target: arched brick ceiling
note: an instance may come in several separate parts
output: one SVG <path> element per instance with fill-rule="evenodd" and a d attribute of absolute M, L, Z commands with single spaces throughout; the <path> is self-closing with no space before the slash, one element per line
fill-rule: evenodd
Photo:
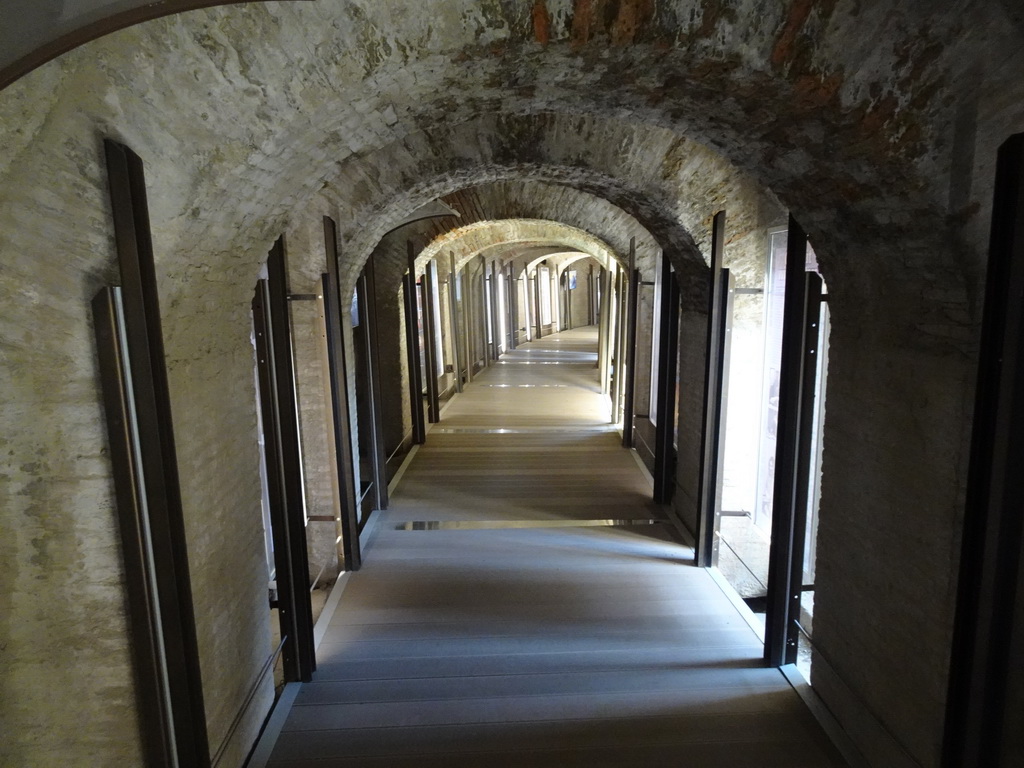
<path fill-rule="evenodd" d="M 0 179 L 11 200 L 0 226 L 7 233 L 38 207 L 20 193 L 28 181 L 48 188 L 45 209 L 64 210 L 104 198 L 96 135 L 122 137 L 147 160 L 159 256 L 172 295 L 190 290 L 199 266 L 202 279 L 246 280 L 280 230 L 326 198 L 338 216 L 346 258 L 360 264 L 389 225 L 426 200 L 487 180 L 533 178 L 575 186 L 617 204 L 650 230 L 674 259 L 694 254 L 694 219 L 703 221 L 718 201 L 729 203 L 728 185 L 750 183 L 772 191 L 810 230 L 833 291 L 899 308 L 928 335 L 951 339 L 949 311 L 922 303 L 914 265 L 927 264 L 930 276 L 950 286 L 962 284 L 967 257 L 947 221 L 955 103 L 975 83 L 963 74 L 982 55 L 1005 61 L 1019 49 L 1019 36 L 992 3 L 836 2 L 758 5 L 756 13 L 696 0 L 602 4 L 556 0 L 529 2 L 319 0 L 315 3 L 255 4 L 192 12 L 142 24 L 95 41 L 35 71 L 0 94 Z M 93 259 L 95 239 L 105 240 L 107 223 L 98 219 L 47 226 L 51 249 Z M 966 191 L 964 217 L 984 208 Z M 688 163 L 711 172 L 702 188 Z M 893 238 L 902 243 L 898 261 L 889 252 Z"/>
<path fill-rule="evenodd" d="M 456 269 L 460 269 L 471 259 L 483 253 L 489 259 L 505 260 L 541 249 L 553 254 L 571 251 L 586 253 L 606 265 L 617 259 L 614 251 L 605 243 L 582 230 L 552 221 L 517 219 L 485 221 L 455 229 L 432 241 L 421 253 L 417 259 L 418 270 L 433 257 L 443 261 L 447 254 L 454 254 Z M 535 252 L 533 258 L 542 258 L 544 254 Z"/>
<path fill-rule="evenodd" d="M 436 259 L 442 276 L 450 270 L 451 258 L 454 257 L 456 270 L 461 270 L 472 260 L 482 255 L 489 261 L 496 260 L 502 263 L 512 260 L 520 271 L 525 260 L 564 253 L 569 251 L 585 253 L 605 265 L 616 259 L 615 251 L 605 242 L 584 230 L 561 222 L 546 220 L 489 217 L 461 226 L 452 227 L 433 238 L 417 251 L 416 264 L 417 274 L 421 274 L 429 259 Z M 400 290 L 402 276 L 407 272 L 407 252 L 404 240 L 389 237 L 374 253 L 376 281 L 381 290 L 395 292 Z"/>
<path fill-rule="evenodd" d="M 523 219 L 546 220 L 562 232 L 576 232 L 572 239 L 562 244 L 584 248 L 579 232 L 589 233 L 590 242 L 623 259 L 628 252 L 630 239 L 636 238 L 638 258 L 642 268 L 650 268 L 660 248 L 651 234 L 633 217 L 602 198 L 569 186 L 535 181 L 492 181 L 457 191 L 442 197 L 444 202 L 460 212 L 460 216 L 412 223 L 386 235 L 373 251 L 378 268 L 384 260 L 395 261 L 404 265 L 409 240 L 417 251 L 429 246 L 436 250 L 434 243 L 456 231 L 464 232 L 469 225 L 502 220 Z"/>

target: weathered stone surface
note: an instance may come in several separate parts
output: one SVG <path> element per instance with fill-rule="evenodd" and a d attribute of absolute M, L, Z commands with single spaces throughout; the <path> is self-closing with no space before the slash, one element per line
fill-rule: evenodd
<path fill-rule="evenodd" d="M 315 3 L 257 3 L 163 19 L 105 37 L 35 71 L 0 94 L 0 375 L 5 440 L 0 474 L 2 581 L 13 586 L 0 595 L 0 677 L 3 762 L 28 765 L 137 763 L 139 755 L 115 529 L 87 300 L 115 276 L 99 136 L 119 137 L 143 156 L 147 166 L 211 738 L 216 751 L 268 652 L 248 307 L 252 285 L 277 233 L 315 226 L 325 212 L 339 221 L 347 293 L 365 260 L 395 223 L 427 200 L 485 183 L 520 207 L 513 184 L 562 185 L 608 201 L 648 232 L 688 276 L 699 275 L 713 211 L 750 200 L 749 213 L 729 218 L 748 251 L 785 206 L 809 231 L 833 298 L 833 336 L 819 550 L 816 641 L 843 684 L 823 680 L 818 691 L 856 730 L 860 700 L 919 764 L 937 763 L 963 489 L 979 290 L 995 148 L 1010 132 L 1024 130 L 1021 38 L 1001 1 L 758 3 L 748 0 L 422 2 L 325 0 Z M 702 370 L 701 292 L 695 283 L 683 335 L 684 373 Z M 271 698 L 263 689 L 222 764 L 239 765 Z M 689 414 L 699 410 L 697 381 L 684 379 Z M 681 447 L 681 471 L 692 473 L 695 453 Z M 620 254 L 622 242 L 592 230 Z M 683 499 L 694 490 L 681 475 Z"/>

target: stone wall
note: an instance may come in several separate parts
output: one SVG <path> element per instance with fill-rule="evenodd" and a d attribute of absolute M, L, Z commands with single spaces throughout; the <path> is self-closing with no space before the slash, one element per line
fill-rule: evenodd
<path fill-rule="evenodd" d="M 610 14 L 587 14 L 587 2 L 325 1 L 257 4 L 179 15 L 109 35 L 44 66 L 0 93 L 0 316 L 5 449 L 0 481 L 3 582 L 12 586 L 0 599 L 0 687 L 11 693 L 0 706 L 4 762 L 29 765 L 134 763 L 139 755 L 117 545 L 88 302 L 99 287 L 116 279 L 99 138 L 111 135 L 134 147 L 147 165 L 211 741 L 216 751 L 269 651 L 248 310 L 253 281 L 276 235 L 331 214 L 340 224 L 345 291 L 383 235 L 423 202 L 473 186 L 513 181 L 573 188 L 616 206 L 645 229 L 683 271 L 683 371 L 703 371 L 700 265 L 710 213 L 752 195 L 793 211 L 812 237 L 831 291 L 833 320 L 815 624 L 823 675 L 815 687 L 875 764 L 936 764 L 941 734 L 973 381 L 977 311 L 995 147 L 1012 131 L 1024 130 L 1021 37 L 1000 2 L 852 2 L 755 4 L 684 0 L 621 4 Z M 697 380 L 689 379 L 681 422 L 680 504 L 692 497 Z M 264 686 L 222 764 L 239 765 L 270 703 Z"/>

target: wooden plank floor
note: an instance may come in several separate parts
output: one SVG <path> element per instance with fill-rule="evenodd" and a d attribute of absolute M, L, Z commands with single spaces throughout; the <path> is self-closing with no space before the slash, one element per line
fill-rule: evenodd
<path fill-rule="evenodd" d="M 607 409 L 597 390 L 594 329 L 582 329 L 547 338 L 507 355 L 456 398 L 410 464 L 360 571 L 351 577 L 318 651 L 319 667 L 313 682 L 302 685 L 270 757 L 272 768 L 309 768 L 313 766 L 466 767 L 685 766 L 689 768 L 813 768 L 843 765 L 797 695 L 778 671 L 761 667 L 758 639 L 707 573 L 692 566 L 692 551 L 676 542 L 668 524 L 647 522 L 658 517 L 646 478 L 607 425 Z M 479 523 L 482 527 L 399 530 L 405 523 Z M 632 525 L 592 526 L 596 519 L 617 519 Z"/>

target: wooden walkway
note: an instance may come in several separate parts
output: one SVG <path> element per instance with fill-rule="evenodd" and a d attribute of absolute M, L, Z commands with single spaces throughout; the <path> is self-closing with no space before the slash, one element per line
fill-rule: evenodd
<path fill-rule="evenodd" d="M 274 768 L 356 766 L 397 768 L 661 766 L 696 768 L 818 768 L 844 765 L 796 694 L 778 670 L 762 668 L 760 641 L 709 575 L 692 565 L 692 550 L 678 543 L 649 500 L 651 485 L 607 423 L 605 400 L 597 393 L 593 328 L 551 336 L 503 357 L 454 401 L 412 461 L 359 571 L 351 576 L 318 650 L 319 666 L 313 681 L 300 688 L 268 762 Z"/>

